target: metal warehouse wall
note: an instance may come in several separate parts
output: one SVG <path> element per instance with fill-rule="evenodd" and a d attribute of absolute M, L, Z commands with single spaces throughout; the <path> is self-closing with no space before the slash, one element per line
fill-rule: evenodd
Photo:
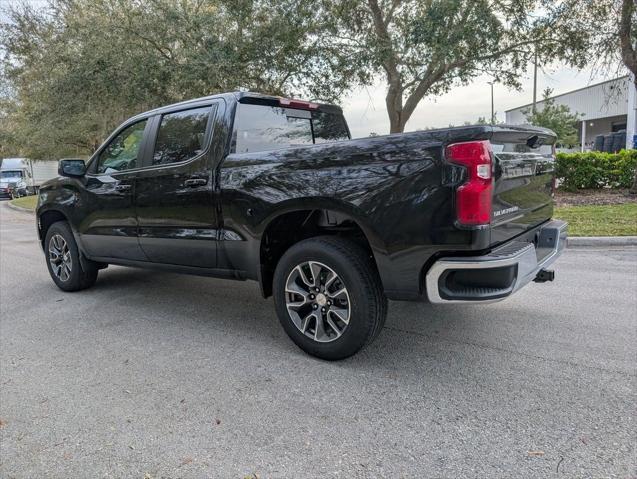
<path fill-rule="evenodd" d="M 563 104 L 568 106 L 572 112 L 576 112 L 584 115 L 582 119 L 589 120 L 626 115 L 628 108 L 628 99 L 629 77 L 625 76 L 563 94 L 554 96 L 556 104 Z M 532 105 L 528 104 L 511 110 L 506 111 L 506 122 L 512 124 L 523 124 L 527 122 L 523 111 L 530 109 Z M 543 108 L 544 101 L 538 101 L 537 105 L 538 109 Z"/>

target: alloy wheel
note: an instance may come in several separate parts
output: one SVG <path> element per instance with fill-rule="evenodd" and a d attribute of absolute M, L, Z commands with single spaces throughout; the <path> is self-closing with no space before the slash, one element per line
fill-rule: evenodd
<path fill-rule="evenodd" d="M 343 334 L 349 323 L 351 311 L 351 305 L 349 295 L 344 283 L 334 270 L 322 263 L 314 261 L 307 261 L 296 266 L 289 274 L 286 283 L 286 305 L 289 316 L 293 323 L 302 334 L 316 341 L 324 343 L 336 340 Z"/>
<path fill-rule="evenodd" d="M 60 234 L 54 234 L 49 241 L 49 261 L 54 275 L 61 281 L 66 282 L 70 277 L 72 269 L 72 260 L 70 251 L 66 241 Z"/>

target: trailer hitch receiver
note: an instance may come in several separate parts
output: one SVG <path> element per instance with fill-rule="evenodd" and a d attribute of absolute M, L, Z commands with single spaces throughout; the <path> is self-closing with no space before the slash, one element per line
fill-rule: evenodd
<path fill-rule="evenodd" d="M 538 283 L 542 283 L 552 281 L 554 280 L 555 274 L 554 270 L 541 269 L 537 274 L 534 280 L 533 281 Z"/>

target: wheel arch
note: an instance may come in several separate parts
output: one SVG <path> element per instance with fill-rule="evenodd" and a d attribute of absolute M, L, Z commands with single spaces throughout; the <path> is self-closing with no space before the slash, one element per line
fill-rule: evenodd
<path fill-rule="evenodd" d="M 44 247 L 44 241 L 45 241 L 47 232 L 51 225 L 59 221 L 65 221 L 70 224 L 68 216 L 61 211 L 57 209 L 49 209 L 44 211 L 39 211 L 37 217 L 37 221 L 38 235 L 41 243 Z"/>
<path fill-rule="evenodd" d="M 258 275 L 262 293 L 265 298 L 272 294 L 272 282 L 275 268 L 283 254 L 294 244 L 305 239 L 328 234 L 350 239 L 360 245 L 369 255 L 374 267 L 378 272 L 378 265 L 377 256 L 384 254 L 384 245 L 374 230 L 353 209 L 346 206 L 326 205 L 327 201 L 317 204 L 308 204 L 291 206 L 279 210 L 265 221 L 259 244 L 258 258 L 260 267 Z"/>

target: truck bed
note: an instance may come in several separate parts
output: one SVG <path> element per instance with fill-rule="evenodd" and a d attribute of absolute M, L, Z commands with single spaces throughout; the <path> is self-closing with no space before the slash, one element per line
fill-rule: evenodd
<path fill-rule="evenodd" d="M 364 232 L 372 247 L 386 292 L 396 298 L 418 296 L 423 272 L 436 257 L 451 253 L 457 255 L 487 252 L 491 247 L 523 233 L 548 220 L 552 213 L 550 188 L 553 164 L 552 156 L 543 154 L 544 150 L 551 151 L 555 136 L 547 130 L 531 128 L 472 126 L 364 138 L 254 153 L 232 153 L 224 160 L 220 172 L 223 199 L 222 208 L 227 234 L 244 238 L 261 234 L 260 225 L 289 208 L 325 209 L 346 213 Z M 466 179 L 464 168 L 447 161 L 444 150 L 449 144 L 486 139 L 504 147 L 499 151 L 494 150 L 494 191 L 492 227 L 462 228 L 456 224 L 455 191 Z M 227 241 L 221 254 L 224 262 L 239 270 L 248 270 L 255 258 L 246 256 L 236 244 Z M 543 144 L 542 154 L 527 144 L 531 140 L 531 145 Z"/>

